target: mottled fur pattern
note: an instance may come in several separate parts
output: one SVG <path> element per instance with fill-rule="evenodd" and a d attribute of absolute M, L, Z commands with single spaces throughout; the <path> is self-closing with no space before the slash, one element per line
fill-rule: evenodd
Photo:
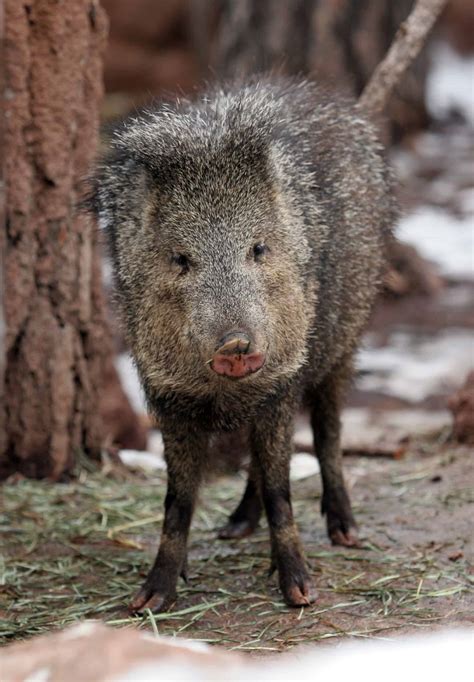
<path fill-rule="evenodd" d="M 212 91 L 195 102 L 179 101 L 125 122 L 96 176 L 96 205 L 110 243 L 117 289 L 130 344 L 150 407 L 162 423 L 169 471 L 169 489 L 161 547 L 154 566 L 132 609 L 165 608 L 174 597 L 177 577 L 184 571 L 187 533 L 210 434 L 248 425 L 253 460 L 247 492 L 223 535 L 230 538 L 252 531 L 258 521 L 262 501 L 269 519 L 273 562 L 279 571 L 281 588 L 288 604 L 302 605 L 314 597 L 292 516 L 288 474 L 293 417 L 302 399 L 309 401 L 324 484 L 323 507 L 332 541 L 351 544 L 355 526 L 342 476 L 339 445 L 339 414 L 343 387 L 350 373 L 352 355 L 370 312 L 394 215 L 390 176 L 374 132 L 355 105 L 337 103 L 307 82 L 270 79 Z M 261 371 L 236 381 L 214 373 L 208 364 L 223 334 L 234 329 L 245 330 L 267 357 Z M 253 246 L 265 243 L 266 253 L 256 260 Z"/>

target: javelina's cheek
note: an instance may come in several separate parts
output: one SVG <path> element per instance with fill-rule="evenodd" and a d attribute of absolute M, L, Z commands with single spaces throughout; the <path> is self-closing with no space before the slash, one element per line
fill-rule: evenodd
<path fill-rule="evenodd" d="M 191 331 L 191 326 L 187 320 L 186 319 L 181 323 L 180 328 L 180 335 L 188 344 L 192 344 L 193 338 L 192 329 Z"/>

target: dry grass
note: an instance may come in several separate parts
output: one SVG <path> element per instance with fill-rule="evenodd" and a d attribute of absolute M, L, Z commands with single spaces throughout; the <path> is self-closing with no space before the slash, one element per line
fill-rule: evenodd
<path fill-rule="evenodd" d="M 29 637 L 88 618 L 98 618 L 116 627 L 133 626 L 169 635 L 181 635 L 239 650 L 264 652 L 284 650 L 297 644 L 342 637 L 384 637 L 399 629 L 426 627 L 438 622 L 468 617 L 473 582 L 464 560 L 448 561 L 431 545 L 416 549 L 380 539 L 391 535 L 383 520 L 363 549 L 346 551 L 328 546 L 317 510 L 319 482 L 313 478 L 295 485 L 295 512 L 300 525 L 314 579 L 319 588 L 319 600 L 309 609 L 291 610 L 282 605 L 274 577 L 268 579 L 269 551 L 266 528 L 261 529 L 251 538 L 238 542 L 216 541 L 216 529 L 239 499 L 243 484 L 242 477 L 222 477 L 207 486 L 194 520 L 190 546 L 189 585 L 180 584 L 178 604 L 171 613 L 130 618 L 125 607 L 130 597 L 142 581 L 157 546 L 165 489 L 164 475 L 149 477 L 107 475 L 89 463 L 74 481 L 62 485 L 24 480 L 3 486 L 3 509 L 0 517 L 5 546 L 0 566 L 0 635 L 4 642 Z M 394 500 L 408 485 L 422 485 L 422 477 L 401 472 L 391 478 Z M 358 518 L 373 515 L 356 500 Z M 450 500 L 444 496 L 440 503 L 449 511 Z M 461 490 L 455 497 L 456 505 L 465 493 Z"/>

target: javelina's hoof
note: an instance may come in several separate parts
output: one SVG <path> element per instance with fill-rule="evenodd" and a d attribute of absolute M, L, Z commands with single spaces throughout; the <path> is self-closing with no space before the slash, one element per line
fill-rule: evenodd
<path fill-rule="evenodd" d="M 306 580 L 288 585 L 282 588 L 284 598 L 287 605 L 291 607 L 301 607 L 308 606 L 316 601 L 317 593 L 310 580 L 306 578 Z"/>
<path fill-rule="evenodd" d="M 337 528 L 330 531 L 330 539 L 332 544 L 340 546 L 359 548 L 361 547 L 361 543 L 358 537 L 357 532 L 355 528 L 350 528 L 346 531 L 339 528 Z"/>
<path fill-rule="evenodd" d="M 144 587 L 143 586 L 135 596 L 129 607 L 129 612 L 133 615 L 142 615 L 146 609 L 150 609 L 154 613 L 159 613 L 167 610 L 173 603 L 176 599 L 176 593 L 170 594 L 155 592 L 150 588 Z"/>
<path fill-rule="evenodd" d="M 349 547 L 359 547 L 361 546 L 358 536 L 356 523 L 353 516 L 348 496 L 344 488 L 339 488 L 323 495 L 321 510 L 326 516 L 327 530 L 328 537 L 333 545 Z"/>
<path fill-rule="evenodd" d="M 240 539 L 251 535 L 255 530 L 258 524 L 247 520 L 236 522 L 230 521 L 223 527 L 219 531 L 217 536 L 221 539 Z"/>

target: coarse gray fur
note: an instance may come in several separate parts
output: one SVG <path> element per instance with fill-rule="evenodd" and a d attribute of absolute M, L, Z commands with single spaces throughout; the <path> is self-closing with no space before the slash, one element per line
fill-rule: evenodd
<path fill-rule="evenodd" d="M 309 603 L 313 595 L 291 512 L 288 472 L 293 417 L 302 399 L 309 401 L 324 483 L 323 504 L 332 541 L 352 544 L 354 523 L 343 481 L 339 445 L 339 413 L 344 387 L 351 371 L 351 359 L 372 307 L 395 214 L 390 175 L 374 130 L 354 104 L 338 102 L 307 81 L 268 79 L 213 90 L 192 102 L 181 100 L 126 121 L 113 140 L 111 152 L 99 168 L 95 179 L 97 209 L 110 244 L 118 294 L 129 341 L 150 407 L 162 424 L 169 475 L 167 513 L 158 558 L 132 608 L 164 608 L 174 597 L 177 576 L 185 572 L 187 535 L 209 434 L 248 425 L 253 456 L 247 495 L 231 517 L 226 538 L 249 533 L 258 522 L 262 500 L 269 520 L 273 561 L 279 572 L 282 591 L 288 604 Z M 237 381 L 214 373 L 209 363 L 224 333 L 243 329 L 266 356 L 264 368 Z M 254 244 L 266 244 L 265 254 L 255 258 Z"/>

